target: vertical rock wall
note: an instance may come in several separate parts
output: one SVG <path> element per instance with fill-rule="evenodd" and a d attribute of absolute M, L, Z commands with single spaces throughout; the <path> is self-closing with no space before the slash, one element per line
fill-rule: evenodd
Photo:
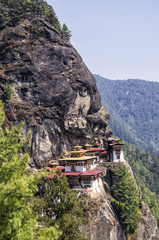
<path fill-rule="evenodd" d="M 5 110 L 9 124 L 17 124 L 21 121 L 25 121 L 25 131 L 32 130 L 31 155 L 35 163 L 40 165 L 57 156 L 58 154 L 63 153 L 77 143 L 84 144 L 88 142 L 94 145 L 105 145 L 107 137 L 110 136 L 111 132 L 108 127 L 109 115 L 102 105 L 99 93 L 96 86 L 96 82 L 93 76 L 88 69 L 77 52 L 70 43 L 64 40 L 55 28 L 51 26 L 43 20 L 38 18 L 24 19 L 15 27 L 6 27 L 0 34 L 0 48 L 1 52 L 0 59 L 0 90 L 3 94 L 5 83 L 10 84 L 14 92 L 11 100 L 5 102 Z"/>

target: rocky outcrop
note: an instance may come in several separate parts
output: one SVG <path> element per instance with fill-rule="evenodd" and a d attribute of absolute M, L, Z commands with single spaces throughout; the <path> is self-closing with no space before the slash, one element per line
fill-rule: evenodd
<path fill-rule="evenodd" d="M 157 224 L 155 218 L 150 211 L 150 210 L 143 201 L 142 203 L 142 208 L 140 214 L 140 220 L 139 227 L 137 231 L 137 238 L 136 236 L 135 240 L 159 240 L 159 231 L 157 227 Z"/>
<path fill-rule="evenodd" d="M 22 130 L 25 132 L 32 131 L 31 149 L 31 157 L 37 165 L 41 165 L 60 154 L 68 150 L 75 144 L 84 144 L 88 142 L 94 145 L 105 145 L 107 137 L 111 135 L 111 131 L 108 127 L 109 115 L 102 105 L 99 93 L 97 89 L 95 79 L 85 65 L 77 52 L 70 43 L 64 40 L 56 29 L 48 24 L 43 19 L 35 18 L 28 18 L 18 23 L 16 27 L 6 27 L 0 34 L 0 49 L 1 53 L 0 58 L 0 89 L 2 98 L 5 102 L 6 123 L 11 124 L 18 124 L 23 120 L 25 124 Z M 11 85 L 14 94 L 8 102 L 3 97 L 3 91 L 6 83 Z"/>
<path fill-rule="evenodd" d="M 97 167 L 102 170 L 106 173 L 104 177 L 102 182 L 100 179 L 100 187 L 97 192 L 91 193 L 87 196 L 88 205 L 87 210 L 88 220 L 88 224 L 82 226 L 82 231 L 89 239 L 94 240 L 127 240 L 125 239 L 134 240 L 159 240 L 159 232 L 155 218 L 150 211 L 150 210 L 142 200 L 142 206 L 140 210 L 140 219 L 139 226 L 135 233 L 129 237 L 125 235 L 119 218 L 117 213 L 112 204 L 115 200 L 111 194 L 111 188 L 113 180 L 113 174 L 111 169 L 114 169 L 119 166 L 116 164 L 111 165 L 111 163 L 107 163 L 108 167 L 100 166 Z M 131 168 L 127 162 L 126 165 L 132 174 Z M 133 179 L 135 177 L 132 175 Z"/>
<path fill-rule="evenodd" d="M 96 240 L 126 240 L 123 230 L 116 213 L 115 212 L 111 205 L 111 202 L 103 187 L 102 181 L 100 179 L 100 187 L 99 191 L 94 193 L 90 193 L 87 198 L 89 203 L 88 212 L 88 221 L 89 223 L 83 226 L 82 227 L 82 232 L 89 238 L 87 239 Z"/>

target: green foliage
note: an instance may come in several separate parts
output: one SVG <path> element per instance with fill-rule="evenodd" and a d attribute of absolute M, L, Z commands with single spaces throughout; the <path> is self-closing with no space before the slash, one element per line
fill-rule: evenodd
<path fill-rule="evenodd" d="M 6 25 L 13 26 L 17 23 L 20 19 L 25 18 L 28 16 L 37 16 L 42 17 L 49 23 L 55 27 L 63 36 L 65 39 L 70 40 L 71 35 L 71 31 L 67 28 L 65 24 L 64 24 L 62 29 L 61 30 L 61 25 L 55 13 L 53 8 L 49 5 L 48 5 L 46 1 L 42 0 L 0 0 L 0 28 L 2 28 L 6 26 Z"/>
<path fill-rule="evenodd" d="M 114 182 L 113 187 L 114 195 L 118 203 L 117 204 L 117 208 L 119 216 L 124 227 L 124 229 L 127 234 L 132 233 L 134 233 L 138 226 L 139 222 L 139 197 L 136 188 L 134 184 L 134 180 L 132 179 L 131 175 L 128 171 L 128 169 L 124 166 L 126 165 L 119 164 L 119 168 L 114 172 Z"/>
<path fill-rule="evenodd" d="M 63 232 L 59 231 L 59 227 L 55 225 L 54 227 L 50 226 L 49 228 L 42 227 L 44 228 L 39 229 L 36 235 L 36 239 L 39 240 L 47 240 L 45 239 L 50 240 L 58 240 L 62 233 Z"/>
<path fill-rule="evenodd" d="M 41 200 L 41 206 L 39 211 L 45 215 L 41 217 L 41 221 L 47 226 L 55 226 L 55 224 L 59 224 L 59 228 L 62 232 L 62 234 L 59 239 L 64 240 L 85 239 L 82 235 L 79 229 L 79 228 L 83 222 L 83 201 L 78 197 L 76 192 L 72 191 L 69 187 L 66 177 L 64 176 L 59 172 L 57 175 L 50 179 L 48 178 L 43 179 L 41 183 L 43 187 L 44 191 L 44 194 Z"/>
<path fill-rule="evenodd" d="M 65 24 L 63 24 L 61 34 L 62 32 L 62 35 L 65 39 L 69 41 L 72 35 L 71 36 L 71 31 L 69 30 Z"/>
<path fill-rule="evenodd" d="M 36 221 L 36 215 L 33 213 L 32 208 L 33 204 L 32 203 L 33 192 L 36 188 L 35 180 L 33 176 L 29 176 L 26 169 L 28 162 L 28 154 L 23 151 L 23 147 L 27 144 L 28 139 L 20 140 L 20 127 L 15 127 L 11 130 L 5 129 L 4 131 L 0 128 L 0 206 L 1 204 L 0 213 L 0 239 L 33 239 L 33 231 L 35 227 Z M 1 116 L 1 124 L 3 123 L 4 115 L 1 104 L 0 108 Z"/>
<path fill-rule="evenodd" d="M 112 128 L 114 135 L 115 135 L 127 142 L 134 144 L 140 148 L 150 152 L 154 152 L 159 151 L 159 99 L 158 101 L 159 83 L 157 82 L 151 82 L 135 79 L 134 80 L 130 79 L 126 81 L 122 80 L 110 80 L 103 78 L 98 75 L 95 75 L 97 81 L 97 85 L 101 96 L 102 102 L 110 114 L 110 127 Z"/>
<path fill-rule="evenodd" d="M 4 88 L 3 94 L 6 99 L 9 100 L 11 99 L 12 93 L 13 93 L 12 88 L 9 84 L 6 84 Z"/>
<path fill-rule="evenodd" d="M 124 154 L 125 158 L 129 163 L 132 168 L 135 177 L 137 182 L 138 186 L 140 186 L 143 196 L 143 200 L 146 202 L 154 216 L 155 216 L 157 220 L 159 226 L 159 188 L 158 190 L 159 182 L 159 155 L 152 155 L 143 151 L 131 144 L 126 143 L 124 147 Z"/>
<path fill-rule="evenodd" d="M 14 127 L 10 130 L 6 128 L 3 130 L 1 127 L 4 121 L 5 117 L 2 104 L 0 101 L 0 207 L 0 240 L 31 240 L 35 239 L 40 240 L 45 240 L 47 234 L 48 238 L 46 239 L 54 240 L 58 239 L 61 234 L 61 231 L 59 231 L 57 226 L 51 227 L 37 228 L 38 223 L 37 220 L 37 214 L 34 210 L 34 205 L 35 203 L 34 198 L 34 194 L 37 190 L 38 176 L 32 175 L 26 170 L 28 165 L 28 161 L 29 155 L 25 152 L 25 148 L 28 142 L 28 137 L 21 139 L 21 126 Z"/>
<path fill-rule="evenodd" d="M 0 102 L 0 135 L 2 130 L 1 127 L 5 119 L 5 114 L 3 110 L 3 105 L 1 101 Z"/>

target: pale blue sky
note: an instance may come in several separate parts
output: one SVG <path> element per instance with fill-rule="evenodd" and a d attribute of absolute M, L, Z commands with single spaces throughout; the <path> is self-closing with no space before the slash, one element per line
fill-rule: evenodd
<path fill-rule="evenodd" d="M 152 81 L 159 81 L 159 0 L 46 0 L 53 7 L 61 24 L 65 23 L 72 32 L 71 42 L 77 50 L 91 72 L 110 79 L 118 79 L 137 78 Z"/>

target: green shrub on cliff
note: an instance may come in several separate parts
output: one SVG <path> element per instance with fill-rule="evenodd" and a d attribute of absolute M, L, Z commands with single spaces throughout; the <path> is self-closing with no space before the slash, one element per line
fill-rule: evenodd
<path fill-rule="evenodd" d="M 3 93 L 4 97 L 8 100 L 10 100 L 13 92 L 12 89 L 12 87 L 8 84 L 6 85 L 5 85 Z"/>
<path fill-rule="evenodd" d="M 140 201 L 136 188 L 134 184 L 134 180 L 132 178 L 130 173 L 129 173 L 127 168 L 123 164 L 119 164 L 119 168 L 114 172 L 114 183 L 113 187 L 114 195 L 117 201 L 117 205 L 116 206 L 118 213 L 126 234 L 129 234 L 134 233 L 138 226 L 139 222 L 139 205 Z"/>

